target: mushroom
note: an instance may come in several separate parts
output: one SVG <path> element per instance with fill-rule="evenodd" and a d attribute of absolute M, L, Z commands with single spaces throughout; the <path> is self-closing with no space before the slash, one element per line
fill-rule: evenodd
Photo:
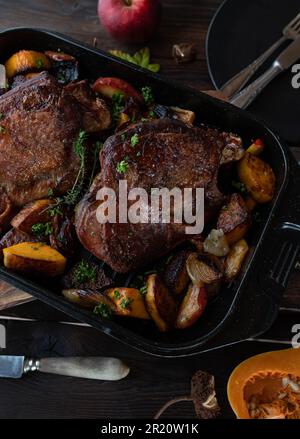
<path fill-rule="evenodd" d="M 195 413 L 197 418 L 202 419 L 209 419 L 216 418 L 220 413 L 220 408 L 216 397 L 215 384 L 214 376 L 207 372 L 199 370 L 193 376 L 191 382 L 191 394 L 187 396 L 178 397 L 171 400 L 166 403 L 157 413 L 153 419 L 159 419 L 164 412 L 171 406 L 179 402 L 186 401 L 192 401 L 194 405 Z"/>

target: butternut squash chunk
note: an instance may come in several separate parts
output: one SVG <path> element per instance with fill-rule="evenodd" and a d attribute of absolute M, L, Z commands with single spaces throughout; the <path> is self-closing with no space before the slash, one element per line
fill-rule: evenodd
<path fill-rule="evenodd" d="M 106 290 L 106 294 L 109 298 L 116 306 L 115 313 L 118 315 L 132 317 L 142 319 L 151 319 L 146 309 L 144 299 L 142 295 L 138 289 L 130 288 L 117 287 Z"/>
<path fill-rule="evenodd" d="M 47 56 L 40 52 L 29 50 L 21 50 L 13 55 L 6 61 L 5 66 L 6 70 L 6 74 L 9 79 L 15 76 L 15 75 L 25 73 L 23 72 L 48 70 L 52 67 L 50 61 Z"/>
<path fill-rule="evenodd" d="M 38 275 L 42 275 L 48 277 L 53 277 L 61 275 L 64 272 L 67 259 L 57 251 L 49 246 L 42 243 L 23 242 L 3 249 L 4 261 L 4 265 L 6 268 L 25 273 Z"/>

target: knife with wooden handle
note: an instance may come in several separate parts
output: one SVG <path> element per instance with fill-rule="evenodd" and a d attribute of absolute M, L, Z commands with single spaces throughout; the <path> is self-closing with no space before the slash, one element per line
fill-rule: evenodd
<path fill-rule="evenodd" d="M 36 371 L 53 374 L 98 380 L 118 381 L 126 377 L 129 373 L 130 369 L 120 360 L 115 358 L 99 357 L 55 357 L 38 359 L 26 358 L 23 356 L 0 356 L 0 377 L 11 378 L 20 378 L 23 374 Z"/>

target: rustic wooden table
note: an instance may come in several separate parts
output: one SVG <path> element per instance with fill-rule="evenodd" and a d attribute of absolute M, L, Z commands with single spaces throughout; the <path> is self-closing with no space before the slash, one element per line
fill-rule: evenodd
<path fill-rule="evenodd" d="M 49 355 L 113 355 L 125 359 L 133 369 L 129 378 L 118 383 L 98 382 L 38 374 L 25 377 L 21 380 L 0 380 L 0 418 L 127 418 L 150 418 L 164 402 L 174 397 L 189 393 L 190 379 L 193 372 L 201 368 L 215 373 L 217 386 L 223 417 L 232 417 L 226 398 L 226 384 L 229 373 L 241 360 L 253 354 L 284 346 L 284 344 L 245 342 L 235 346 L 194 357 L 190 359 L 166 360 L 146 356 L 118 343 L 90 328 L 72 327 L 55 323 L 67 318 L 36 301 L 7 311 L 6 315 L 38 318 L 40 322 L 21 322 L 0 320 L 1 324 L 5 323 L 7 332 L 7 348 L 0 352 L 4 354 Z M 154 60 L 161 64 L 163 74 L 203 90 L 212 88 L 206 65 L 204 43 L 209 22 L 222 0 L 163 0 L 164 8 L 163 21 L 159 32 L 150 46 Z M 111 39 L 100 26 L 96 13 L 96 0 L 16 0 L 12 2 L 0 0 L 0 30 L 11 27 L 22 26 L 40 27 L 55 30 L 91 44 L 96 36 L 101 49 L 123 48 L 127 50 L 136 49 L 122 46 Z M 171 54 L 173 44 L 180 42 L 193 42 L 197 49 L 197 60 L 192 64 L 178 65 L 173 61 Z M 282 314 L 266 337 L 289 341 L 293 324 L 297 323 L 297 314 Z M 300 274 L 294 271 L 282 305 L 300 307 Z M 181 417 L 193 417 L 194 413 L 191 403 L 182 403 L 169 410 L 168 416 Z M 0 292 L 6 292 L 13 287 L 0 282 Z M 300 155 L 295 148 L 298 159 Z"/>

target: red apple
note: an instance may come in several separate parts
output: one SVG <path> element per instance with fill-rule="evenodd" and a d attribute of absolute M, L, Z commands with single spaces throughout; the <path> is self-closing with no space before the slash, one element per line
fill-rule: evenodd
<path fill-rule="evenodd" d="M 122 93 L 126 97 L 130 97 L 134 98 L 138 102 L 142 103 L 144 102 L 143 98 L 139 92 L 132 86 L 127 82 L 119 78 L 109 77 L 99 77 L 95 82 L 92 87 L 95 92 L 101 94 L 106 97 L 112 98 L 114 94 L 118 93 Z"/>
<path fill-rule="evenodd" d="M 114 38 L 127 42 L 135 43 L 139 43 L 147 41 L 153 36 L 159 25 L 161 12 L 161 5 L 159 0 L 99 0 L 98 5 L 98 12 L 99 18 L 104 27 L 109 31 Z"/>

